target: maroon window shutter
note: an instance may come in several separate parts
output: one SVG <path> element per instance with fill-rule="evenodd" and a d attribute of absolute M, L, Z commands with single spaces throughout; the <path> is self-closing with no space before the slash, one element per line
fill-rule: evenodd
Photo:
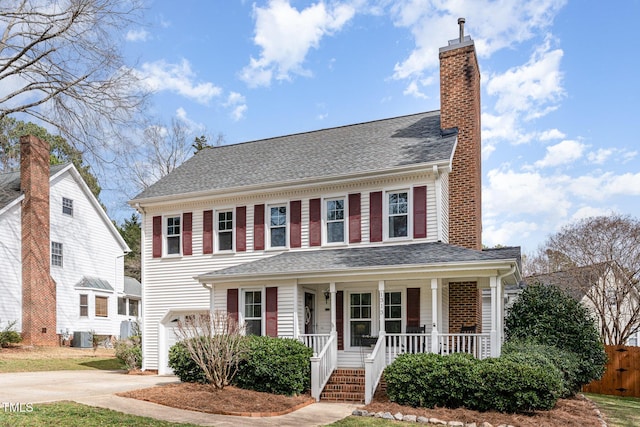
<path fill-rule="evenodd" d="M 349 220 L 349 243 L 357 243 L 361 242 L 361 193 L 356 193 L 354 194 L 349 194 L 348 198 Z"/>
<path fill-rule="evenodd" d="M 344 350 L 344 295 L 343 291 L 336 291 L 336 318 L 337 340 L 338 350 Z"/>
<path fill-rule="evenodd" d="M 203 212 L 203 254 L 209 254 L 213 253 L 213 210 L 208 210 Z"/>
<path fill-rule="evenodd" d="M 427 190 L 427 186 L 420 186 L 418 187 L 414 187 L 413 192 L 413 232 L 414 238 L 423 238 L 427 237 L 427 200 L 426 194 Z"/>
<path fill-rule="evenodd" d="M 290 201 L 290 246 L 293 248 L 301 248 L 301 201 Z"/>
<path fill-rule="evenodd" d="M 254 250 L 265 250 L 265 222 L 264 218 L 265 214 L 265 204 L 254 205 Z"/>
<path fill-rule="evenodd" d="M 152 220 L 152 255 L 155 259 L 162 256 L 162 216 L 154 216 Z"/>
<path fill-rule="evenodd" d="M 370 242 L 381 242 L 382 240 L 383 231 L 382 192 L 378 191 L 379 192 L 370 192 Z"/>
<path fill-rule="evenodd" d="M 239 290 L 236 288 L 227 289 L 227 312 L 230 317 L 236 322 L 238 321 Z"/>
<path fill-rule="evenodd" d="M 192 212 L 183 213 L 183 219 L 182 217 L 183 225 L 183 237 L 182 235 L 183 243 L 183 255 L 192 255 Z"/>
<path fill-rule="evenodd" d="M 318 199 L 311 199 L 309 202 L 309 213 L 310 217 L 309 222 L 309 242 L 310 246 L 321 246 L 321 199 L 317 198 Z"/>
<path fill-rule="evenodd" d="M 278 287 L 267 287 L 266 290 L 266 326 L 265 324 L 266 335 L 272 337 L 277 337 L 278 335 L 277 319 L 278 311 Z"/>
<path fill-rule="evenodd" d="M 236 251 L 241 252 L 246 251 L 246 206 L 236 207 Z"/>
<path fill-rule="evenodd" d="M 407 288 L 406 326 L 408 327 L 420 327 L 420 288 Z"/>

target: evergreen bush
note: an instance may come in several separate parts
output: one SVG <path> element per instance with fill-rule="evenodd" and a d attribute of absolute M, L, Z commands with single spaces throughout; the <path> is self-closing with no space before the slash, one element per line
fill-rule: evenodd
<path fill-rule="evenodd" d="M 187 349 L 187 348 L 183 342 L 178 342 L 171 347 L 169 351 L 169 365 L 173 370 L 175 375 L 183 382 L 189 382 L 205 384 L 207 382 L 206 377 L 204 372 L 193 359 Z"/>

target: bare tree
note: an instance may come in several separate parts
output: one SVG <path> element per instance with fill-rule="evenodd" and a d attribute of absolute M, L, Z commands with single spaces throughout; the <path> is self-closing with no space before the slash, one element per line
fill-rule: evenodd
<path fill-rule="evenodd" d="M 144 131 L 142 140 L 129 154 L 130 158 L 128 174 L 133 183 L 139 190 L 143 190 L 161 178 L 167 175 L 180 165 L 192 155 L 192 147 L 188 137 L 189 132 L 187 126 L 182 122 L 174 118 L 170 128 L 160 124 L 152 124 L 147 126 Z"/>
<path fill-rule="evenodd" d="M 531 275 L 551 277 L 550 273 L 556 274 L 556 279 L 561 278 L 561 283 L 553 283 L 564 288 L 574 295 L 584 297 L 598 319 L 603 340 L 606 344 L 623 345 L 629 337 L 640 329 L 640 220 L 627 216 L 612 214 L 613 215 L 587 218 L 568 225 L 552 236 L 540 247 L 537 253 L 527 258 L 527 272 Z"/>
<path fill-rule="evenodd" d="M 139 0 L 1 0 L 0 5 L 0 121 L 6 117 L 17 114 L 28 115 L 59 130 L 76 148 L 97 154 L 115 137 L 122 136 L 122 127 L 132 122 L 148 97 L 134 69 L 126 66 L 121 51 L 121 37 L 137 19 L 141 9 Z"/>
<path fill-rule="evenodd" d="M 179 320 L 176 334 L 178 339 L 183 342 L 189 354 L 196 364 L 202 369 L 209 384 L 216 389 L 221 389 L 230 384 L 238 369 L 238 365 L 245 355 L 247 350 L 241 326 L 225 311 L 216 311 L 212 314 L 197 314 L 188 316 L 183 320 Z"/>

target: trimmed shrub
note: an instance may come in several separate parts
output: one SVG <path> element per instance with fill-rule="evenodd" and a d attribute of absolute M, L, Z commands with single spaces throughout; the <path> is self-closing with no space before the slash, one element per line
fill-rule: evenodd
<path fill-rule="evenodd" d="M 443 356 L 435 354 L 402 354 L 396 358 L 394 362 L 386 368 L 384 374 L 387 385 L 387 394 L 390 400 L 399 404 L 420 407 L 432 408 L 436 406 L 455 408 L 467 405 L 468 398 L 473 395 L 478 385 L 475 373 L 475 367 L 478 361 L 468 354 L 454 354 L 447 356 Z"/>
<path fill-rule="evenodd" d="M 12 344 L 16 344 L 22 341 L 21 335 L 14 329 L 17 321 L 8 322 L 6 327 L 0 331 L 0 347 L 6 347 Z"/>
<path fill-rule="evenodd" d="M 302 393 L 310 388 L 310 358 L 314 351 L 297 340 L 280 338 L 248 336 L 248 357 L 240 363 L 238 372 L 233 383 L 239 387 L 264 392 L 287 395 L 296 395 Z"/>
<path fill-rule="evenodd" d="M 525 362 L 524 357 L 518 356 L 518 361 L 507 358 L 498 358 L 481 360 L 477 365 L 476 373 L 479 384 L 473 399 L 470 399 L 472 409 L 483 411 L 494 410 L 501 412 L 514 413 L 528 412 L 538 410 L 549 410 L 554 407 L 563 387 L 561 375 L 557 369 L 550 369 L 543 367 L 542 359 L 536 358 L 529 363 Z"/>
<path fill-rule="evenodd" d="M 192 358 L 183 342 L 178 342 L 171 347 L 169 351 L 169 365 L 173 370 L 175 375 L 179 377 L 180 381 L 185 382 L 191 382 L 204 384 L 207 382 L 206 377 L 203 371 Z"/>
<path fill-rule="evenodd" d="M 599 335 L 596 323 L 587 308 L 557 287 L 537 284 L 526 287 L 521 295 L 511 308 L 505 322 L 507 340 L 531 340 L 537 343 L 556 347 L 563 350 L 575 353 L 580 361 L 576 370 L 576 382 L 582 386 L 600 378 L 604 372 L 607 357 L 603 344 Z"/>
<path fill-rule="evenodd" d="M 515 360 L 512 356 L 524 353 L 528 355 L 538 355 L 543 357 L 554 365 L 560 371 L 563 381 L 563 387 L 560 397 L 565 398 L 575 395 L 580 390 L 581 386 L 577 378 L 577 374 L 579 367 L 579 360 L 576 354 L 558 348 L 554 346 L 545 345 L 527 341 L 513 340 L 505 343 L 502 349 L 502 353 L 503 357 Z"/>

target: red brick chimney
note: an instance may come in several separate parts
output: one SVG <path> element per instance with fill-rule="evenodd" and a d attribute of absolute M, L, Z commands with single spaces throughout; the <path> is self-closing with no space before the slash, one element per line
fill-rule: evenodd
<path fill-rule="evenodd" d="M 450 41 L 448 46 L 440 48 L 440 84 L 441 106 L 441 129 L 458 128 L 458 141 L 453 160 L 452 172 L 449 178 L 449 243 L 455 245 L 478 250 L 482 250 L 481 185 L 481 114 L 480 91 L 480 74 L 473 40 L 464 34 L 464 18 L 458 19 L 460 38 Z"/>
<path fill-rule="evenodd" d="M 58 344 L 56 329 L 56 285 L 50 274 L 50 208 L 49 181 L 50 177 L 49 160 L 49 143 L 34 136 L 22 136 L 20 140 L 21 148 L 20 171 L 21 190 L 24 194 L 22 205 L 22 331 L 23 344 L 32 345 L 53 346 Z"/>

